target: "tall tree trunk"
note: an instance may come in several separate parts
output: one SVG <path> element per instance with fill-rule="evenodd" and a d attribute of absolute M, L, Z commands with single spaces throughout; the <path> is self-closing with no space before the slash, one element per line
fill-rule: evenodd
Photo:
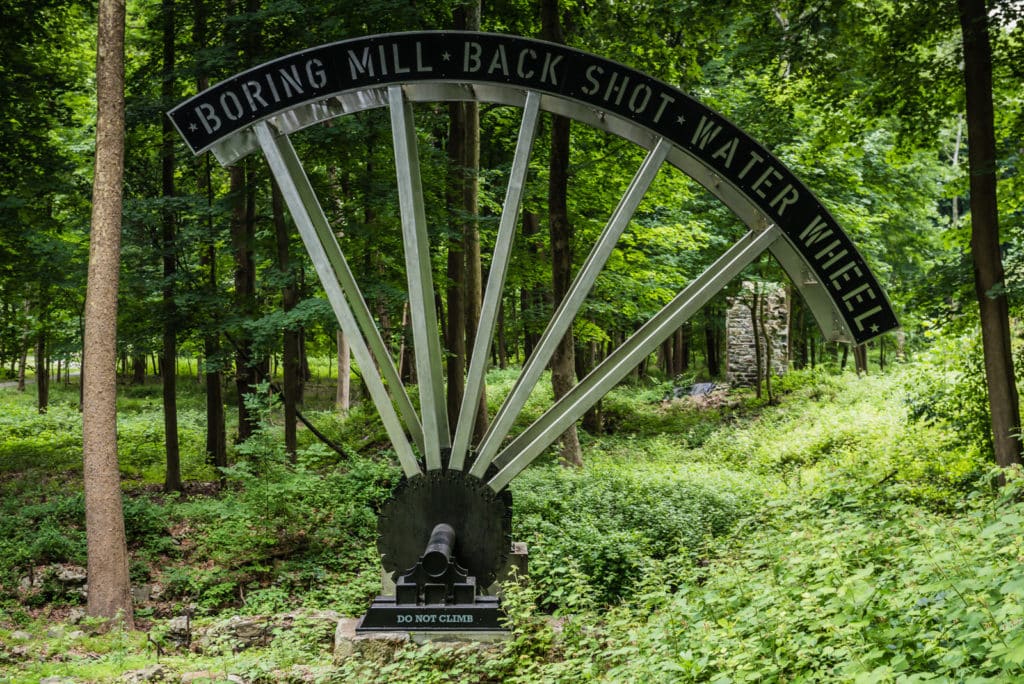
<path fill-rule="evenodd" d="M 124 53 L 125 7 L 123 0 L 100 0 L 97 51 L 97 107 L 95 169 L 85 316 L 83 385 L 88 384 L 83 400 L 83 469 L 89 586 L 87 610 L 90 615 L 110 619 L 120 617 L 130 629 L 134 629 L 128 560 L 117 455 L 116 386 L 116 333 L 123 175 L 124 170 Z"/>
<path fill-rule="evenodd" d="M 351 404 L 351 356 L 349 343 L 346 335 L 339 329 L 336 333 L 338 355 L 337 366 L 338 376 L 336 396 L 336 406 L 339 411 L 347 414 Z"/>
<path fill-rule="evenodd" d="M 232 201 L 231 238 L 235 262 L 234 282 L 236 311 L 246 320 L 254 320 L 258 312 L 256 297 L 255 236 L 256 204 L 256 173 L 253 161 L 243 161 L 229 170 L 230 188 Z M 238 335 L 236 354 L 236 386 L 238 397 L 238 442 L 247 439 L 256 428 L 256 420 L 245 405 L 245 395 L 256 393 L 256 387 L 261 378 L 266 375 L 269 367 L 267 360 L 258 358 L 250 335 L 242 330 Z M 244 0 L 244 8 L 239 16 L 237 44 L 241 51 L 243 64 L 247 66 L 254 64 L 259 54 L 261 41 L 260 0 Z M 229 12 L 238 11 L 237 2 L 229 0 Z"/>
<path fill-rule="evenodd" d="M 223 381 L 220 332 L 214 329 L 212 322 L 208 320 L 203 334 L 206 410 L 206 451 L 208 462 L 220 469 L 227 466 L 225 413 L 223 395 Z M 215 228 L 213 218 L 213 205 L 214 201 L 210 152 L 202 157 L 202 169 L 197 171 L 206 200 L 206 220 L 200 255 L 200 266 L 206 273 L 205 294 L 209 303 L 219 298 L 216 256 Z M 207 47 L 207 15 L 206 0 L 193 0 L 194 17 L 193 28 L 193 44 L 199 50 Z M 207 75 L 201 72 L 197 77 L 198 91 L 204 91 L 210 83 Z"/>
<path fill-rule="evenodd" d="M 251 320 L 255 315 L 255 269 L 253 251 L 254 236 L 251 231 L 252 223 L 248 220 L 246 170 L 243 162 L 229 169 L 230 188 L 232 207 L 231 222 L 231 237 L 234 259 L 234 297 L 236 309 L 239 315 Z M 249 336 L 241 328 L 236 337 L 237 347 L 235 351 L 235 381 L 238 405 L 238 442 L 245 441 L 255 430 L 255 421 L 245 404 L 245 396 L 254 392 L 257 381 Z"/>
<path fill-rule="evenodd" d="M 178 315 L 175 299 L 176 259 L 176 216 L 170 204 L 175 194 L 174 174 L 175 170 L 175 131 L 168 117 L 164 116 L 162 120 L 162 193 L 165 204 L 162 212 L 163 318 L 163 333 L 160 372 L 162 383 L 163 413 L 165 434 L 166 467 L 164 492 L 182 491 L 176 398 L 176 370 L 177 348 L 176 332 Z M 175 0 L 163 0 L 162 6 L 163 20 L 163 67 L 162 98 L 164 107 L 170 107 L 175 99 L 174 81 L 175 59 Z"/>
<path fill-rule="evenodd" d="M 225 412 L 223 394 L 223 379 L 220 335 L 216 331 L 208 330 L 204 333 L 205 379 L 206 415 L 207 428 L 206 433 L 206 451 L 208 460 L 217 468 L 227 467 Z M 215 249 L 212 242 L 204 252 L 203 259 L 208 269 L 208 288 L 210 292 L 217 292 Z"/>
<path fill-rule="evenodd" d="M 572 228 L 568 218 L 567 198 L 570 145 L 570 119 L 556 115 L 552 117 L 548 196 L 549 227 L 552 256 L 552 294 L 556 305 L 567 295 L 572 278 Z M 573 332 L 570 326 L 557 347 L 550 362 L 553 392 L 556 401 L 569 392 L 576 383 L 575 373 Z M 542 38 L 554 43 L 564 43 L 558 0 L 541 0 Z M 582 457 L 576 425 L 572 424 L 562 436 L 561 457 L 564 464 L 576 466 L 582 465 Z"/>
<path fill-rule="evenodd" d="M 450 430 L 454 433 L 464 392 L 466 367 L 465 265 L 464 242 L 461 232 L 465 227 L 463 221 L 459 218 L 463 210 L 465 175 L 464 165 L 465 125 L 465 110 L 462 102 L 449 103 L 448 176 L 446 199 L 452 229 L 448 244 L 447 267 L 447 312 L 445 330 L 445 339 L 447 351 L 447 392 L 446 399 Z"/>
<path fill-rule="evenodd" d="M 1020 421 L 1019 401 L 1014 374 L 1007 300 L 1000 246 L 997 195 L 997 175 L 992 88 L 992 57 L 988 31 L 988 17 L 985 0 L 958 0 L 963 43 L 970 178 L 971 244 L 974 267 L 976 296 L 979 303 L 984 357 L 996 461 L 1002 468 L 1021 462 Z"/>
<path fill-rule="evenodd" d="M 465 259 L 465 296 L 464 305 L 466 350 L 471 352 L 475 343 L 475 338 L 481 315 L 483 296 L 483 280 L 479 224 L 479 193 L 480 137 L 479 106 L 476 101 L 463 102 L 463 127 L 462 164 L 464 172 L 463 195 L 463 209 L 466 220 L 463 225 L 463 252 Z M 479 31 L 481 27 L 481 0 L 470 0 L 463 5 L 465 29 L 471 31 Z M 474 429 L 474 440 L 480 440 L 487 430 L 488 422 L 486 391 L 483 387 L 480 394 Z"/>
<path fill-rule="evenodd" d="M 285 445 L 290 460 L 295 461 L 297 446 L 297 409 L 300 387 L 300 348 L 299 330 L 295 328 L 286 328 L 283 333 L 283 378 Z M 276 182 L 272 181 L 272 210 L 275 232 L 278 266 L 286 282 L 282 291 L 282 309 L 286 312 L 293 310 L 297 304 L 298 294 L 294 274 L 291 269 L 289 244 L 290 236 L 284 214 L 283 199 Z"/>

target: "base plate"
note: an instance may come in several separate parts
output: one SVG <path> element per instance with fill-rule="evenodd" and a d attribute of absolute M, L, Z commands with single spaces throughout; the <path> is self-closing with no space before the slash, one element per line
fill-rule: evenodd
<path fill-rule="evenodd" d="M 445 632 L 486 632 L 505 631 L 501 623 L 505 616 L 496 597 L 479 596 L 473 604 L 431 605 L 397 605 L 393 596 L 378 596 L 372 603 L 367 612 L 360 620 L 356 628 L 356 633 L 379 632 L 422 632 L 426 631 Z"/>

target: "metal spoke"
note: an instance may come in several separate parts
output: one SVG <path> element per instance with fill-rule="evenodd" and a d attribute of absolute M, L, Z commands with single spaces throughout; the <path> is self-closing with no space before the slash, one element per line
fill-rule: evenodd
<path fill-rule="evenodd" d="M 477 415 L 490 349 L 494 333 L 512 247 L 529 165 L 529 158 L 539 118 L 540 94 L 530 91 L 527 95 L 501 217 L 478 326 L 475 337 L 463 396 L 453 441 L 449 468 L 462 471 Z"/>
<path fill-rule="evenodd" d="M 759 233 L 748 233 L 625 342 L 596 367 L 577 385 L 507 446 L 495 461 L 500 470 L 487 484 L 496 491 L 500 491 L 605 394 L 610 390 L 662 342 L 782 235 L 778 227 L 774 225 Z"/>
<path fill-rule="evenodd" d="M 622 233 L 637 209 L 672 147 L 666 139 L 660 138 L 648 153 L 604 229 L 542 335 L 533 353 L 525 364 L 513 389 L 500 408 L 478 448 L 477 458 L 470 472 L 477 477 L 482 477 L 533 389 L 555 350 L 569 328 Z"/>
<path fill-rule="evenodd" d="M 388 91 L 390 114 L 407 274 L 411 324 L 415 348 L 415 357 L 425 444 L 424 454 L 428 471 L 442 468 L 441 449 L 449 447 L 450 441 L 442 371 L 442 358 L 435 305 L 430 254 L 420 174 L 416 134 L 411 104 L 405 98 L 401 86 L 389 86 Z"/>
<path fill-rule="evenodd" d="M 276 136 L 265 121 L 254 126 L 258 140 L 324 288 L 329 301 L 342 329 L 351 339 L 351 347 L 371 396 L 381 415 L 383 422 L 407 478 L 421 474 L 417 459 L 392 403 L 392 399 L 384 385 L 367 342 L 360 332 L 360 322 L 371 342 L 376 332 L 380 348 L 377 353 L 381 368 L 394 367 L 373 324 L 367 308 L 314 192 L 287 136 Z M 411 431 L 420 428 L 414 412 L 395 371 L 392 383 L 394 392 L 408 404 L 407 424 Z M 349 304 L 355 302 L 355 312 Z"/>

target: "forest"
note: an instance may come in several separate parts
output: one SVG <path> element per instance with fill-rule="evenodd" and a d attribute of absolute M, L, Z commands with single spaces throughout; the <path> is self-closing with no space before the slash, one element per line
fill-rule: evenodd
<path fill-rule="evenodd" d="M 1018 389 L 1024 376 L 1024 4 L 1018 0 L 449 0 L 242 0 L 0 0 L 0 682 L 745 682 L 1012 682 L 1024 680 L 1024 490 Z M 379 594 L 390 556 L 387 521 L 408 484 L 440 471 L 507 508 L 510 538 L 527 549 L 526 573 L 500 574 L 503 634 L 495 640 L 365 638 L 345 632 Z M 853 319 L 864 289 L 821 296 L 820 272 L 757 239 L 796 240 L 757 207 L 796 213 L 798 197 L 819 203 L 806 246 L 820 262 L 857 252 L 842 273 L 870 274 L 884 290 Z M 438 31 L 521 37 L 448 54 L 420 44 L 403 56 L 383 38 L 332 67 L 310 48 L 375 35 Z M 273 118 L 248 114 L 326 83 L 331 67 L 371 84 Z M 735 162 L 744 187 L 700 160 L 700 153 L 732 166 L 738 143 L 721 126 L 758 146 Z M 750 373 L 737 372 L 736 317 L 752 331 Z M 492 78 L 457 84 L 435 76 L 448 64 Z M 559 94 L 573 76 L 607 111 Z M 570 49 L 607 60 L 572 75 Z M 894 324 L 854 329 L 883 306 L 893 308 Z M 676 97 L 715 114 L 688 119 L 670 108 Z M 258 66 L 306 50 L 304 61 L 262 73 Z M 651 123 L 689 128 L 679 145 Z M 222 82 L 219 99 L 188 100 Z M 851 243 L 826 245 L 833 228 Z"/>

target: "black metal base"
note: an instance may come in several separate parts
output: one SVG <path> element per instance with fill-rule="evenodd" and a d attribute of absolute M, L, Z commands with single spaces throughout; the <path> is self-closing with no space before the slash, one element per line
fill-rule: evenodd
<path fill-rule="evenodd" d="M 393 596 L 379 596 L 372 603 L 367 612 L 360 620 L 356 628 L 356 633 L 381 632 L 434 631 L 463 632 L 482 631 L 491 632 L 504 630 L 501 621 L 504 616 L 497 597 L 478 596 L 473 604 L 398 605 Z"/>

